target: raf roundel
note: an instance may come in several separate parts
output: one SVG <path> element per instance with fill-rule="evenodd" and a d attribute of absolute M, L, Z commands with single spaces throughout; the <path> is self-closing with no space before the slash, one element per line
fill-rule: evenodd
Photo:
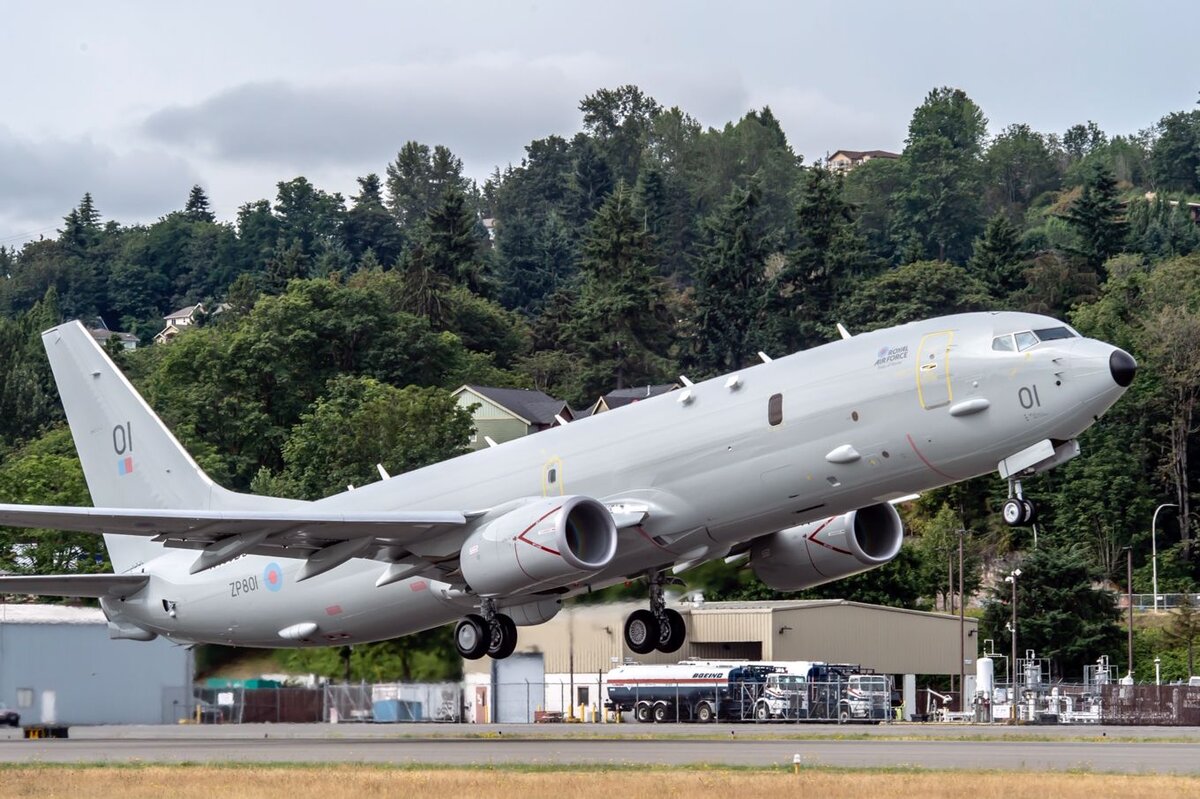
<path fill-rule="evenodd" d="M 263 581 L 268 591 L 277 592 L 283 587 L 283 574 L 280 566 L 276 563 L 272 562 L 265 567 L 263 574 Z"/>

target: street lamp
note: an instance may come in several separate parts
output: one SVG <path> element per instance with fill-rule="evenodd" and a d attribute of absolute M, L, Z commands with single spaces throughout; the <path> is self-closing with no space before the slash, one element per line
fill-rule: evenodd
<path fill-rule="evenodd" d="M 1177 503 L 1162 503 L 1155 510 L 1152 519 L 1152 589 L 1154 596 L 1154 612 L 1158 613 L 1158 595 L 1157 572 L 1156 526 L 1157 515 L 1164 507 L 1178 507 Z"/>
<path fill-rule="evenodd" d="M 958 538 L 958 584 L 959 606 L 960 636 L 960 658 L 959 691 L 960 697 L 959 712 L 964 712 L 966 708 L 965 679 L 965 625 L 964 610 L 965 602 L 963 576 L 964 570 L 963 540 L 967 530 L 959 528 L 957 532 Z"/>
<path fill-rule="evenodd" d="M 1010 572 L 1005 581 L 1011 583 L 1012 587 L 1011 651 L 1012 677 L 1010 704 L 1011 710 L 1010 723 L 1015 724 L 1017 711 L 1017 697 L 1016 693 L 1017 679 L 1017 662 L 1016 658 L 1017 648 L 1017 579 L 1021 574 L 1021 570 L 1017 568 Z"/>
<path fill-rule="evenodd" d="M 1126 553 L 1127 567 L 1128 624 L 1127 655 L 1127 676 L 1132 677 L 1133 651 L 1133 596 L 1132 573 L 1132 547 L 1128 546 L 1123 548 Z"/>

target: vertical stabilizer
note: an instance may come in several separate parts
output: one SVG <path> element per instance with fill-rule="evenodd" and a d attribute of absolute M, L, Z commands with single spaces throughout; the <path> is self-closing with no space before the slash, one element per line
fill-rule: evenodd
<path fill-rule="evenodd" d="M 290 501 L 236 494 L 214 484 L 171 433 L 78 320 L 43 332 L 42 337 L 94 506 L 114 508 L 213 509 L 254 509 L 296 504 Z M 104 536 L 115 570 L 119 573 L 162 552 L 162 547 L 144 537 L 109 535 Z"/>

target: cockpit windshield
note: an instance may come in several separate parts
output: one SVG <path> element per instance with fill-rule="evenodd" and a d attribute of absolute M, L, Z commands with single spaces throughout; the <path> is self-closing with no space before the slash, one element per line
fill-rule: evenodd
<path fill-rule="evenodd" d="M 1071 328 L 1064 326 L 1026 331 L 1021 331 L 1011 334 L 1006 334 L 994 337 L 992 343 L 992 350 L 1004 352 L 1021 352 L 1029 349 L 1042 342 L 1080 337 L 1078 333 Z"/>

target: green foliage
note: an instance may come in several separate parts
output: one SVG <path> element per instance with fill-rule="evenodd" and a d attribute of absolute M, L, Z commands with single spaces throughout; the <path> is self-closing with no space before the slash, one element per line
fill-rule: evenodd
<path fill-rule="evenodd" d="M 58 427 L 43 436 L 8 454 L 0 468 L 0 499 L 3 503 L 87 506 L 90 502 L 81 466 L 75 453 L 70 433 L 65 427 Z M 107 557 L 101 536 L 41 529 L 0 528 L 0 569 L 20 573 L 40 574 L 101 572 L 109 570 Z"/>
<path fill-rule="evenodd" d="M 1089 266 L 1097 271 L 1101 270 L 1105 261 L 1120 252 L 1126 236 L 1126 229 L 1116 185 L 1116 181 L 1109 169 L 1101 163 L 1096 162 L 1086 171 L 1080 196 L 1071 206 L 1065 216 L 1066 221 L 1074 228 L 1079 237 L 1079 245 L 1075 252 Z"/>
<path fill-rule="evenodd" d="M 1020 273 L 1023 257 L 1018 230 L 1004 213 L 997 213 L 988 223 L 982 236 L 975 240 L 971 259 L 968 263 L 968 270 L 987 285 L 991 294 L 997 297 L 1008 296 L 1020 287 Z"/>
<path fill-rule="evenodd" d="M 331 379 L 325 392 L 291 430 L 282 450 L 285 467 L 276 486 L 295 498 L 315 500 L 345 490 L 346 485 L 360 485 L 377 480 L 376 464 L 381 464 L 393 475 L 464 453 L 472 427 L 471 417 L 445 389 L 409 387 L 398 389 L 370 378 L 340 375 Z"/>
<path fill-rule="evenodd" d="M 453 626 L 444 626 L 388 641 L 351 647 L 350 668 L 350 681 L 384 682 L 401 681 L 429 682 L 461 679 L 461 660 L 455 653 L 452 636 Z M 279 650 L 275 651 L 275 659 L 291 673 L 312 673 L 334 680 L 341 680 L 345 675 L 339 647 Z"/>
<path fill-rule="evenodd" d="M 769 243 L 763 236 L 759 210 L 760 197 L 756 184 L 745 190 L 735 189 L 706 226 L 707 242 L 702 250 L 695 273 L 697 281 L 694 298 L 694 363 L 701 377 L 739 369 L 752 358 L 751 338 L 761 324 L 764 305 L 763 287 Z"/>
<path fill-rule="evenodd" d="M 895 268 L 860 283 L 840 306 L 839 315 L 854 330 L 868 330 L 946 314 L 986 309 L 991 301 L 986 286 L 964 268 L 944 261 L 919 261 Z"/>
<path fill-rule="evenodd" d="M 1053 675 L 1071 680 L 1081 681 L 1084 666 L 1094 663 L 1100 655 L 1109 655 L 1115 663 L 1122 649 L 1123 637 L 1118 622 L 1120 614 L 1112 592 L 1093 587 L 1098 574 L 1085 548 L 1079 545 L 1070 544 L 1061 546 L 1044 545 L 1028 552 L 1020 562 L 1021 575 L 1017 579 L 1018 653 L 1031 649 L 1052 661 Z M 1011 635 L 1006 626 L 1011 618 L 1011 584 L 999 581 L 990 593 L 980 625 L 980 636 L 994 640 L 999 650 L 1005 652 L 1011 644 Z"/>
<path fill-rule="evenodd" d="M 899 243 L 914 241 L 920 258 L 933 258 L 963 263 L 970 256 L 971 244 L 981 228 L 981 202 L 982 151 L 987 121 L 979 107 L 961 90 L 943 87 L 930 92 L 925 101 L 913 114 L 902 162 L 906 180 L 896 195 L 896 213 L 892 223 L 894 240 Z"/>

